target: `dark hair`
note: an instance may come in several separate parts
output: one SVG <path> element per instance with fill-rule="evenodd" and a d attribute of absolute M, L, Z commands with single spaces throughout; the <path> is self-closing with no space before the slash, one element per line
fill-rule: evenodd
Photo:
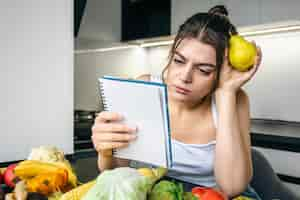
<path fill-rule="evenodd" d="M 204 43 L 212 46 L 216 51 L 216 68 L 217 75 L 214 84 L 213 88 L 209 95 L 213 93 L 218 85 L 220 73 L 220 69 L 223 63 L 225 50 L 228 45 L 228 41 L 231 34 L 237 34 L 236 28 L 231 23 L 228 17 L 228 12 L 225 6 L 221 5 L 217 5 L 209 10 L 207 13 L 198 13 L 194 15 L 189 18 L 180 26 L 175 38 L 173 44 L 169 53 L 169 61 L 167 65 L 162 72 L 162 78 L 165 83 L 164 74 L 168 68 L 173 59 L 175 50 L 179 45 L 183 39 L 188 38 L 195 38 Z"/>

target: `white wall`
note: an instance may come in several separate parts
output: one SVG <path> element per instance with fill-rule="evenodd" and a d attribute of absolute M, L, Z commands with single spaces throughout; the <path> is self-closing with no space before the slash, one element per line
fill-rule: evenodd
<path fill-rule="evenodd" d="M 245 88 L 250 98 L 251 106 L 251 113 L 253 118 L 257 118 L 270 119 L 300 122 L 300 116 L 299 112 L 300 104 L 300 95 L 298 92 L 300 83 L 299 72 L 299 67 L 300 61 L 299 56 L 300 48 L 300 30 L 299 32 L 275 34 L 263 36 L 248 37 L 249 40 L 255 40 L 257 44 L 261 46 L 263 54 L 263 57 L 260 69 L 252 81 L 247 84 Z"/>
<path fill-rule="evenodd" d="M 169 46 L 154 47 L 150 48 L 147 49 L 148 55 L 147 53 L 149 64 L 148 62 L 151 74 L 156 75 L 161 75 L 162 70 L 165 68 L 168 62 L 169 51 L 171 46 L 167 45 Z"/>
<path fill-rule="evenodd" d="M 73 153 L 73 40 L 73 1 L 69 0 L 64 1 L 58 0 L 47 1 L 31 0 L 23 1 L 11 0 L 9 1 L 2 1 L 0 9 L 1 15 L 0 22 L 1 26 L 0 37 L 0 89 L 1 93 L 0 104 L 0 162 L 22 159 L 27 157 L 31 148 L 40 145 L 54 145 L 62 149 L 67 153 Z"/>
<path fill-rule="evenodd" d="M 123 77 L 128 77 L 133 78 L 139 75 L 151 72 L 150 71 L 146 51 L 144 48 L 134 48 L 130 49 L 120 50 L 106 52 L 84 53 L 75 53 L 75 91 L 74 89 L 75 96 L 75 109 L 96 110 L 102 110 L 101 100 L 99 96 L 98 78 L 104 75 L 111 75 Z"/>

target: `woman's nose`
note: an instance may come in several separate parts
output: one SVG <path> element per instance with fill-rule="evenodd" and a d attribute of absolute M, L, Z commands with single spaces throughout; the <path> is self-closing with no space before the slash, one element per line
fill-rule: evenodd
<path fill-rule="evenodd" d="M 187 65 L 184 69 L 181 74 L 181 80 L 185 83 L 190 83 L 192 82 L 193 68 L 192 66 Z"/>

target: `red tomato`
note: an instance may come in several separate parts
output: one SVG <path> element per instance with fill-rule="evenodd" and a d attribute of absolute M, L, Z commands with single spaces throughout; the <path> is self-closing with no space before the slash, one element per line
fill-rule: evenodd
<path fill-rule="evenodd" d="M 205 193 L 204 193 L 201 199 L 202 200 L 225 200 L 224 196 L 219 192 L 215 190 L 211 189 L 210 189 Z"/>
<path fill-rule="evenodd" d="M 15 186 L 15 182 L 14 181 L 16 177 L 13 171 L 14 169 L 17 165 L 18 164 L 12 164 L 8 166 L 4 172 L 3 177 L 4 181 L 6 185 L 12 188 Z"/>
<path fill-rule="evenodd" d="M 219 192 L 211 188 L 201 187 L 194 187 L 191 192 L 195 196 L 200 200 L 225 200 L 224 196 Z"/>
<path fill-rule="evenodd" d="M 197 186 L 199 187 L 196 187 L 192 188 L 192 194 L 194 194 L 194 196 L 195 196 L 200 200 L 200 199 L 203 195 L 208 189 L 208 188 Z"/>

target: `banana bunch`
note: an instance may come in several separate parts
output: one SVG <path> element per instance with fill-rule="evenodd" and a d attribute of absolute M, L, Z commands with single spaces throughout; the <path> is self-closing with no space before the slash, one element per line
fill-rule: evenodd
<path fill-rule="evenodd" d="M 50 163 L 40 161 L 30 160 L 26 160 L 21 162 L 16 166 L 14 170 L 14 174 L 20 179 L 25 181 L 27 190 L 30 192 L 37 192 L 46 195 L 50 194 L 57 191 L 63 191 L 66 186 L 67 186 L 68 182 L 68 178 L 69 174 L 67 169 L 63 167 Z"/>
<path fill-rule="evenodd" d="M 38 146 L 40 147 L 33 148 L 30 153 L 28 157 L 28 160 L 33 160 L 40 161 L 52 164 L 57 166 L 63 168 L 68 171 L 68 186 L 70 189 L 76 187 L 77 185 L 77 177 L 72 168 L 71 165 L 67 159 L 65 159 L 65 156 L 63 151 L 54 146 Z"/>
<path fill-rule="evenodd" d="M 63 168 L 55 165 L 51 163 L 41 162 L 43 161 L 30 160 L 26 160 L 18 163 L 14 170 L 14 174 L 21 179 L 25 180 L 28 179 L 33 178 L 38 175 L 44 173 L 65 173 L 67 177 L 68 175 L 68 171 Z"/>

